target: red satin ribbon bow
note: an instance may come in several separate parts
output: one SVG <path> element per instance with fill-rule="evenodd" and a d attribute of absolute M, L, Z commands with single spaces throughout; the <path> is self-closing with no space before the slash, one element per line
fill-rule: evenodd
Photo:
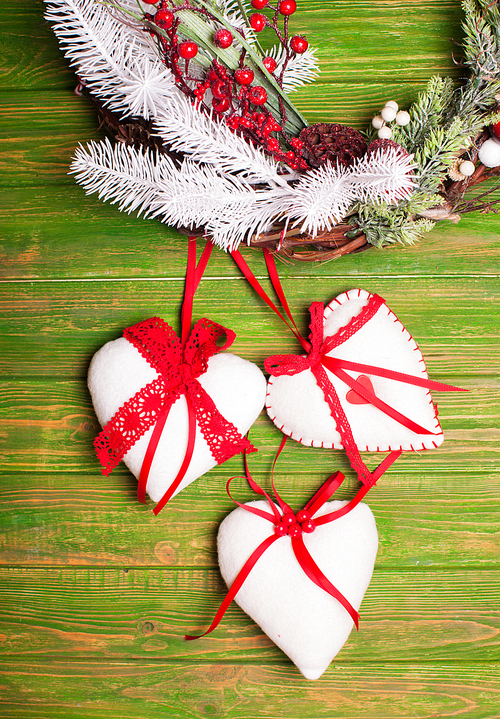
<path fill-rule="evenodd" d="M 189 464 L 193 451 L 197 422 L 214 458 L 218 464 L 243 451 L 255 451 L 254 447 L 238 431 L 235 426 L 223 417 L 197 378 L 205 372 L 210 358 L 233 343 L 235 336 L 233 332 L 208 319 L 198 320 L 184 348 L 175 331 L 161 319 L 155 317 L 126 329 L 123 334 L 157 372 L 159 376 L 143 388 L 122 406 L 93 442 L 104 474 L 108 476 L 129 450 L 150 427 L 155 426 L 143 463 L 138 488 L 138 500 L 144 502 L 148 474 L 161 433 L 172 405 L 183 393 L 186 397 L 189 419 L 189 436 L 185 459 L 177 477 L 155 509 L 156 514 L 171 496 L 184 476 Z M 226 339 L 223 345 L 218 344 L 222 339 Z"/>
<path fill-rule="evenodd" d="M 435 433 L 421 426 L 392 407 L 379 398 L 365 386 L 345 372 L 345 369 L 367 373 L 426 388 L 441 391 L 464 391 L 459 388 L 437 382 L 424 378 L 370 365 L 362 364 L 328 356 L 329 352 L 339 346 L 351 337 L 372 318 L 385 301 L 377 295 L 373 295 L 365 307 L 333 336 L 323 339 L 324 311 L 323 304 L 318 302 L 311 305 L 310 341 L 305 346 L 308 351 L 307 356 L 295 355 L 277 355 L 265 359 L 265 370 L 273 376 L 294 375 L 308 369 L 312 372 L 328 404 L 341 438 L 342 443 L 359 478 L 365 485 L 372 486 L 375 480 L 362 460 L 347 417 L 340 402 L 338 395 L 325 370 L 327 369 L 334 374 L 368 402 L 410 430 L 418 434 L 434 435 Z"/>
<path fill-rule="evenodd" d="M 301 511 L 294 514 L 292 510 L 280 497 L 273 487 L 279 508 L 267 493 L 251 479 L 247 470 L 247 478 L 253 490 L 268 500 L 272 513 L 233 500 L 240 507 L 249 512 L 261 517 L 274 525 L 274 531 L 253 552 L 240 571 L 220 606 L 212 623 L 207 631 L 200 635 L 185 635 L 186 640 L 198 639 L 212 632 L 218 625 L 252 569 L 263 554 L 274 542 L 285 536 L 290 538 L 293 551 L 298 562 L 308 578 L 340 603 L 348 612 L 357 628 L 359 628 L 359 614 L 343 594 L 326 577 L 309 552 L 304 541 L 304 535 L 313 532 L 317 527 L 333 521 L 350 512 L 362 499 L 370 488 L 362 487 L 351 501 L 339 509 L 316 518 L 314 516 L 340 486 L 344 480 L 344 475 L 336 471 L 321 487 Z M 374 473 L 377 479 L 384 470 L 381 465 Z M 284 447 L 283 441 L 279 451 Z M 227 482 L 228 488 L 232 479 Z"/>

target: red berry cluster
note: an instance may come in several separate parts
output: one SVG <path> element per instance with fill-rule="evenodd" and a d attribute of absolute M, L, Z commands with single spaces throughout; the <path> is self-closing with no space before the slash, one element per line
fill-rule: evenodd
<path fill-rule="evenodd" d="M 160 0 L 154 15 L 146 13 L 144 17 L 149 23 L 150 32 L 156 36 L 161 48 L 165 64 L 171 69 L 178 87 L 196 103 L 200 109 L 220 115 L 232 130 L 239 133 L 279 161 L 286 163 L 293 169 L 306 169 L 310 167 L 301 154 L 303 143 L 299 138 L 290 138 L 285 134 L 286 115 L 284 104 L 280 103 L 281 122 L 278 122 L 266 106 L 268 95 L 266 89 L 259 83 L 254 84 L 255 71 L 246 64 L 246 50 L 241 49 L 239 65 L 234 71 L 227 68 L 215 58 L 203 78 L 191 76 L 189 72 L 189 63 L 198 53 L 198 45 L 190 40 L 179 41 L 177 31 L 181 21 L 177 11 L 188 8 L 204 15 L 211 21 L 217 20 L 207 10 L 183 0 L 183 6 L 168 5 L 169 0 Z M 273 29 L 285 49 L 285 59 L 278 77 L 274 74 L 277 68 L 276 60 L 270 56 L 263 58 L 263 66 L 282 86 L 283 73 L 293 53 L 303 53 L 309 45 L 301 35 L 288 38 L 288 19 L 296 10 L 296 0 L 279 0 L 277 7 L 271 7 L 268 0 L 251 0 L 255 9 L 274 9 L 274 17 L 270 20 L 260 13 L 254 13 L 250 18 L 250 24 L 254 30 L 260 31 L 267 25 Z M 213 41 L 218 48 L 227 49 L 233 44 L 234 36 L 226 27 L 221 27 L 214 32 Z M 277 23 L 280 16 L 285 17 L 283 34 L 279 29 Z M 145 0 L 151 5 L 154 0 Z M 155 31 L 155 26 L 163 32 Z"/>

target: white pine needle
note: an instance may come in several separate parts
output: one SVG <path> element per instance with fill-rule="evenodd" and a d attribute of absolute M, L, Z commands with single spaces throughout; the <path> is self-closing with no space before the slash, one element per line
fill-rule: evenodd
<path fill-rule="evenodd" d="M 377 203 L 384 202 L 388 204 L 396 204 L 401 200 L 409 197 L 416 184 L 412 177 L 412 170 L 417 167 L 413 160 L 414 155 L 409 155 L 400 147 L 391 147 L 387 148 L 379 148 L 374 152 L 357 160 L 351 168 L 352 181 L 356 184 L 357 193 L 359 200 L 366 200 Z"/>
<path fill-rule="evenodd" d="M 291 218 L 296 220 L 294 226 L 301 224 L 301 232 L 309 233 L 314 237 L 322 230 L 329 230 L 340 221 L 356 198 L 356 191 L 348 169 L 327 163 L 316 170 L 312 170 L 302 175 L 299 182 L 293 189 L 293 204 L 290 214 Z"/>
<path fill-rule="evenodd" d="M 311 82 L 319 73 L 319 69 L 315 55 L 315 49 L 309 47 L 304 54 L 293 55 L 290 59 L 283 77 L 283 89 L 287 94 Z M 277 63 L 277 67 L 274 73 L 275 77 L 279 77 L 285 60 L 286 54 L 284 47 L 281 45 L 274 45 L 268 54 L 275 59 Z"/>
<path fill-rule="evenodd" d="M 266 182 L 274 185 L 287 186 L 286 180 L 278 172 L 278 164 L 272 159 L 267 157 L 261 149 L 256 147 L 234 132 L 222 121 L 215 120 L 212 115 L 202 113 L 184 96 L 179 96 L 166 101 L 157 117 L 157 127 L 160 135 L 172 149 L 192 156 L 198 162 L 213 165 L 218 172 L 235 174 L 249 181 L 259 183 Z"/>
<path fill-rule="evenodd" d="M 95 95 L 105 100 L 112 109 L 149 118 L 154 116 L 159 106 L 177 91 L 170 70 L 164 66 L 148 42 L 146 33 L 123 23 L 113 17 L 105 5 L 94 0 L 47 0 L 46 18 L 54 24 L 54 31 L 66 55 L 82 79 L 88 84 Z"/>
<path fill-rule="evenodd" d="M 218 245 L 227 250 L 235 249 L 241 242 L 266 229 L 276 216 L 286 214 L 290 205 L 288 192 L 283 188 L 257 190 L 247 183 L 228 176 L 220 177 L 211 166 L 201 166 L 190 160 L 186 160 L 179 165 L 166 155 L 159 155 L 148 150 L 141 152 L 120 142 L 114 146 L 107 139 L 100 142 L 90 142 L 86 148 L 80 146 L 70 167 L 77 180 L 85 189 L 88 194 L 97 193 L 100 199 L 117 204 L 120 210 L 130 213 L 134 211 L 145 217 L 160 217 L 163 222 L 178 227 L 204 227 Z"/>

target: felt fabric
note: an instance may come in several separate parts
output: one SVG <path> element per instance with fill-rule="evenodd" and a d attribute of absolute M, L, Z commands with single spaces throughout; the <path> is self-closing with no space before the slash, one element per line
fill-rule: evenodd
<path fill-rule="evenodd" d="M 352 430 L 353 437 L 360 451 L 418 450 L 435 448 L 443 442 L 443 435 L 429 390 L 416 386 L 366 373 L 348 371 L 351 376 L 365 384 L 370 383 L 377 397 L 430 432 L 432 434 L 418 434 L 372 405 L 356 399 L 348 386 L 331 372 L 326 370 L 329 379 L 336 391 Z M 284 375 L 269 378 L 266 406 L 270 418 L 283 433 L 308 446 L 342 449 L 342 444 L 335 420 L 311 370 L 307 369 L 295 375 Z M 352 336 L 328 353 L 329 356 L 392 370 L 427 379 L 425 363 L 417 344 L 392 311 L 383 303 L 372 318 Z M 363 290 L 356 289 L 344 293 L 333 300 L 324 310 L 324 337 L 330 337 L 343 327 L 367 305 L 371 295 Z"/>
<path fill-rule="evenodd" d="M 272 544 L 257 561 L 236 596 L 235 601 L 291 659 L 305 677 L 312 680 L 319 678 L 345 643 L 354 625 L 346 609 L 335 599 L 311 581 L 300 566 L 294 554 L 289 536 L 284 536 Z M 378 537 L 374 517 L 368 505 L 361 503 L 343 517 L 317 527 L 314 532 L 303 536 L 306 547 L 323 573 L 358 611 L 371 578 L 378 547 Z M 241 508 L 237 508 L 226 517 L 220 526 L 218 536 L 218 550 L 220 571 L 229 588 L 246 561 L 261 542 L 274 533 L 274 524 Z M 316 517 L 335 511 L 348 502 L 335 500 L 327 503 L 316 513 Z M 270 507 L 265 500 L 247 503 L 268 512 Z"/>
<path fill-rule="evenodd" d="M 104 427 L 124 403 L 150 382 L 158 377 L 157 373 L 130 342 L 123 337 L 108 343 L 95 354 L 89 367 L 88 384 L 95 411 L 100 424 Z M 265 378 L 257 366 L 230 353 L 220 353 L 209 359 L 207 371 L 197 379 L 210 396 L 223 416 L 236 427 L 241 434 L 245 434 L 254 422 L 262 409 L 265 401 Z M 157 448 L 149 476 L 146 490 L 151 499 L 156 502 L 160 500 L 175 478 L 184 458 L 188 439 L 188 413 L 185 397 L 181 396 L 173 405 L 170 411 Z M 173 496 L 217 464 L 197 424 L 195 446 L 193 456 L 185 476 Z M 151 427 L 135 444 L 124 457 L 124 462 L 135 477 L 139 477 L 143 461 L 153 429 Z"/>

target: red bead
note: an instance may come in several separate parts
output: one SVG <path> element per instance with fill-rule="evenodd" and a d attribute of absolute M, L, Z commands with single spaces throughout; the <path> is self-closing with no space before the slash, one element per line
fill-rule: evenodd
<path fill-rule="evenodd" d="M 293 52 L 297 54 L 303 54 L 308 48 L 309 44 L 307 40 L 302 36 L 298 35 L 291 38 L 290 45 Z"/>
<path fill-rule="evenodd" d="M 225 49 L 230 47 L 233 41 L 233 36 L 230 31 L 225 28 L 220 28 L 215 32 L 214 37 L 214 42 L 216 46 L 222 49 Z"/>
<path fill-rule="evenodd" d="M 250 24 L 254 31 L 259 32 L 263 30 L 266 24 L 266 19 L 264 15 L 257 13 L 253 13 L 250 18 Z"/>
<path fill-rule="evenodd" d="M 236 70 L 234 74 L 234 78 L 237 83 L 241 85 L 250 85 L 254 78 L 254 73 L 252 69 L 245 66 Z"/>
<path fill-rule="evenodd" d="M 184 59 L 191 59 L 196 56 L 198 51 L 198 47 L 196 43 L 191 41 L 186 41 L 178 44 L 178 51 L 180 56 Z"/>
<path fill-rule="evenodd" d="M 311 515 L 308 511 L 303 509 L 298 512 L 296 516 L 297 516 L 297 521 L 301 523 L 305 521 L 310 519 Z"/>
<path fill-rule="evenodd" d="M 264 67 L 269 71 L 267 72 L 273 73 L 277 67 L 277 63 L 273 57 L 268 56 L 268 57 L 263 58 L 262 62 L 263 62 Z"/>
<path fill-rule="evenodd" d="M 267 98 L 267 92 L 263 87 L 259 86 L 254 86 L 249 90 L 248 97 L 251 103 L 255 105 L 262 105 L 266 102 Z"/>
<path fill-rule="evenodd" d="M 288 535 L 293 538 L 295 538 L 299 537 L 302 533 L 302 529 L 300 525 L 296 523 L 289 526 L 288 531 Z"/>
<path fill-rule="evenodd" d="M 278 7 L 280 13 L 285 16 L 289 16 L 296 12 L 296 4 L 295 0 L 280 0 Z"/>
<path fill-rule="evenodd" d="M 297 522 L 294 514 L 291 512 L 287 512 L 282 516 L 281 521 L 286 525 L 291 525 Z"/>
<path fill-rule="evenodd" d="M 221 98 L 214 98 L 212 102 L 212 106 L 215 112 L 219 113 L 223 113 L 229 109 L 229 100 L 226 96 Z"/>
<path fill-rule="evenodd" d="M 159 27 L 165 29 L 169 29 L 172 27 L 174 20 L 174 14 L 170 10 L 166 9 L 160 9 L 155 13 L 154 20 L 155 24 Z"/>
<path fill-rule="evenodd" d="M 285 536 L 287 533 L 287 527 L 284 523 L 280 522 L 280 523 L 274 525 L 274 529 L 275 535 L 280 536 Z"/>
<path fill-rule="evenodd" d="M 302 522 L 301 526 L 303 531 L 303 532 L 310 533 L 314 531 L 316 527 L 316 526 L 313 520 L 309 520 Z"/>
<path fill-rule="evenodd" d="M 252 0 L 251 5 L 256 9 L 262 9 L 268 5 L 269 0 Z"/>

